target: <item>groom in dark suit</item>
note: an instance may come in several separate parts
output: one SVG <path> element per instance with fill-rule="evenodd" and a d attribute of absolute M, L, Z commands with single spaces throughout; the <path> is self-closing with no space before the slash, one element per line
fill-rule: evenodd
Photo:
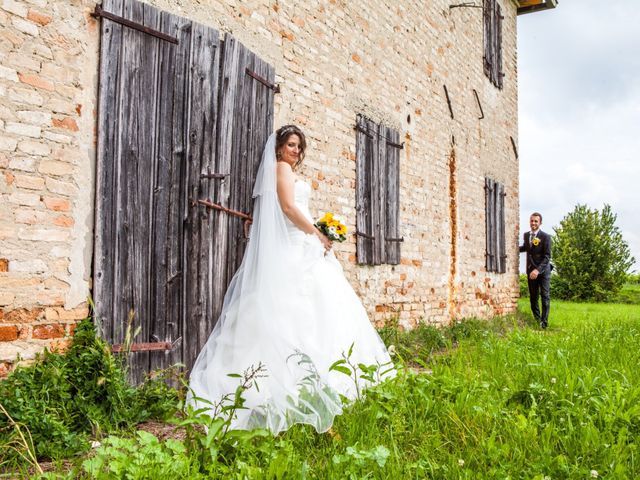
<path fill-rule="evenodd" d="M 532 312 L 535 318 L 543 329 L 547 329 L 550 304 L 550 278 L 552 266 L 550 262 L 551 256 L 551 236 L 539 229 L 542 222 L 542 215 L 535 211 L 530 217 L 530 223 L 531 231 L 524 233 L 524 244 L 519 247 L 520 252 L 526 252 L 526 269 L 528 280 L 528 287 L 530 295 L 530 303 Z M 541 313 L 538 303 L 539 296 L 541 296 L 542 311 Z"/>

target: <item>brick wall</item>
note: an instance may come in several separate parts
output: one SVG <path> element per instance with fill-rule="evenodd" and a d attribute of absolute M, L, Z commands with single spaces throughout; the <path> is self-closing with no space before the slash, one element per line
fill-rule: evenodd
<path fill-rule="evenodd" d="M 486 317 L 514 310 L 517 293 L 518 164 L 508 137 L 517 138 L 516 5 L 510 0 L 503 0 L 504 90 L 497 90 L 484 75 L 482 65 L 482 9 L 449 7 L 449 0 L 391 2 L 375 0 L 365 2 L 325 1 L 153 0 L 155 6 L 229 32 L 275 67 L 282 93 L 276 95 L 276 125 L 294 122 L 304 127 L 310 146 L 302 171 L 314 188 L 312 211 L 331 210 L 346 216 L 350 230 L 355 230 L 355 117 L 358 112 L 398 129 L 406 146 L 401 152 L 401 201 L 402 260 L 399 266 L 356 267 L 354 238 L 335 248 L 349 278 L 376 324 L 396 315 L 407 328 L 419 321 L 441 323 L 468 316 Z M 95 3 L 84 0 L 0 0 L 0 331 L 0 362 L 10 362 L 18 352 L 24 359 L 53 342 L 65 342 L 77 320 L 86 316 L 91 270 L 93 187 L 99 24 L 88 15 Z M 485 272 L 484 180 L 486 175 L 506 185 L 507 274 Z M 442 85 L 447 85 L 455 118 L 451 118 Z M 477 90 L 485 116 L 481 121 L 472 88 Z"/>
<path fill-rule="evenodd" d="M 16 357 L 28 360 L 44 347 L 64 348 L 78 320 L 87 317 L 87 300 L 90 273 L 92 202 L 93 140 L 98 34 L 98 25 L 88 17 L 89 5 L 82 6 L 77 2 L 63 2 L 43 0 L 0 0 L 0 375 Z"/>

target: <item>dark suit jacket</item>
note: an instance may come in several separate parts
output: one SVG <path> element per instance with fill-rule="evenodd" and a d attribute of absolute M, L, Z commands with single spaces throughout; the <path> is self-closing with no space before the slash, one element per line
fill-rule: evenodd
<path fill-rule="evenodd" d="M 524 233 L 524 244 L 519 247 L 520 252 L 526 252 L 526 272 L 528 274 L 536 268 L 541 275 L 549 274 L 551 270 L 550 264 L 551 254 L 551 236 L 543 231 L 539 230 L 537 236 L 540 241 L 538 245 L 533 245 L 530 241 L 530 232 Z"/>

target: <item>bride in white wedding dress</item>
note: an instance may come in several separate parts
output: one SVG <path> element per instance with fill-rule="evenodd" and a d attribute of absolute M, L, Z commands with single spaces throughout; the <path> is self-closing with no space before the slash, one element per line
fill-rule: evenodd
<path fill-rule="evenodd" d="M 303 132 L 296 126 L 286 125 L 270 136 L 265 148 L 253 192 L 255 202 L 250 237 L 242 263 L 229 286 L 219 320 L 198 358 L 190 375 L 190 390 L 187 401 L 196 408 L 209 408 L 227 394 L 233 394 L 242 380 L 228 374 L 240 374 L 251 367 L 264 366 L 264 376 L 256 380 L 257 385 L 243 392 L 244 408 L 236 411 L 230 427 L 237 429 L 266 428 L 275 434 L 297 423 L 312 424 L 318 432 L 326 432 L 342 409 L 341 395 L 351 399 L 371 382 L 360 377 L 361 371 L 350 377 L 329 367 L 352 347 L 351 364 L 381 365 L 379 379 L 393 374 L 391 360 L 383 343 L 368 319 L 365 309 L 347 280 L 331 249 L 332 243 L 315 226 L 308 206 L 311 189 L 309 184 L 295 177 L 294 170 L 304 158 L 306 142 Z"/>

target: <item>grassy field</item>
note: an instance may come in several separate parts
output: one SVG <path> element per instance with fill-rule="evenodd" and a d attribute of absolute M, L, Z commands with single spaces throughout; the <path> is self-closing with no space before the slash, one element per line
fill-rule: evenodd
<path fill-rule="evenodd" d="M 188 422 L 199 422 L 190 418 L 178 420 L 187 428 L 186 438 L 161 442 L 144 432 L 135 437 L 110 437 L 89 461 L 77 460 L 73 472 L 48 473 L 48 478 L 195 478 L 423 479 L 581 479 L 596 478 L 627 479 L 640 478 L 640 309 L 639 305 L 552 303 L 549 330 L 542 331 L 521 321 L 528 313 L 528 300 L 523 298 L 521 315 L 489 322 L 469 321 L 439 332 L 427 327 L 408 334 L 382 333 L 386 340 L 393 343 L 409 368 L 403 368 L 395 379 L 375 388 L 337 419 L 331 431 L 322 435 L 299 424 L 276 438 L 262 432 L 241 433 L 216 431 L 212 423 L 207 436 Z"/>

